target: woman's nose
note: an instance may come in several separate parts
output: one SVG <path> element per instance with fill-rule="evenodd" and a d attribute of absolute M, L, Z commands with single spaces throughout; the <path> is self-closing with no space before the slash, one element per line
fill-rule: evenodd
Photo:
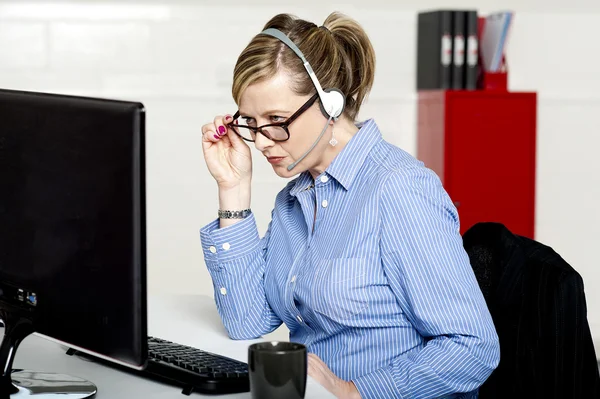
<path fill-rule="evenodd" d="M 274 142 L 268 138 L 260 131 L 256 133 L 255 140 L 255 146 L 258 150 L 262 152 L 263 151 L 267 148 L 274 146 Z"/>

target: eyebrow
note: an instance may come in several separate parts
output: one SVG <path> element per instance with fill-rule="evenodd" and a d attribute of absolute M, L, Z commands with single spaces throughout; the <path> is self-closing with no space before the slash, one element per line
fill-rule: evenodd
<path fill-rule="evenodd" d="M 263 112 L 262 116 L 272 115 L 285 114 L 290 114 L 293 112 L 284 110 L 276 109 L 272 109 L 274 110 L 270 110 Z M 240 112 L 239 110 L 240 116 L 246 116 L 244 117 L 250 116 L 249 114 L 244 112 L 240 110 Z"/>

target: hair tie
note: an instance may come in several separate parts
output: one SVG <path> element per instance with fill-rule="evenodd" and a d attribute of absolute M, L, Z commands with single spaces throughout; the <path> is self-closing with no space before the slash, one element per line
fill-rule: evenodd
<path fill-rule="evenodd" d="M 330 34 L 331 32 L 328 28 L 323 25 L 318 28 L 323 29 L 329 32 Z"/>

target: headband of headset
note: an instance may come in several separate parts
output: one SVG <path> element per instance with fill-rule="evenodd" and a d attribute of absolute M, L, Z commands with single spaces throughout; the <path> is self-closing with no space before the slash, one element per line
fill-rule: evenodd
<path fill-rule="evenodd" d="M 269 28 L 260 33 L 269 35 L 278 39 L 288 46 L 302 61 L 305 68 L 311 79 L 320 98 L 321 110 L 325 117 L 337 119 L 343 112 L 345 105 L 345 96 L 341 91 L 335 88 L 331 88 L 324 90 L 318 80 L 311 66 L 300 50 L 289 37 L 279 30 L 274 28 Z"/>

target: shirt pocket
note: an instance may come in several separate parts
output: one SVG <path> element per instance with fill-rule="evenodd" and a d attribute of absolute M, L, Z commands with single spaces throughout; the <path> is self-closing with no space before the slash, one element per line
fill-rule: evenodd
<path fill-rule="evenodd" d="M 341 322 L 355 317 L 367 309 L 369 298 L 369 258 L 338 258 L 336 259 L 326 259 L 320 264 L 313 283 L 311 292 L 313 308 L 314 311 L 335 321 Z"/>

